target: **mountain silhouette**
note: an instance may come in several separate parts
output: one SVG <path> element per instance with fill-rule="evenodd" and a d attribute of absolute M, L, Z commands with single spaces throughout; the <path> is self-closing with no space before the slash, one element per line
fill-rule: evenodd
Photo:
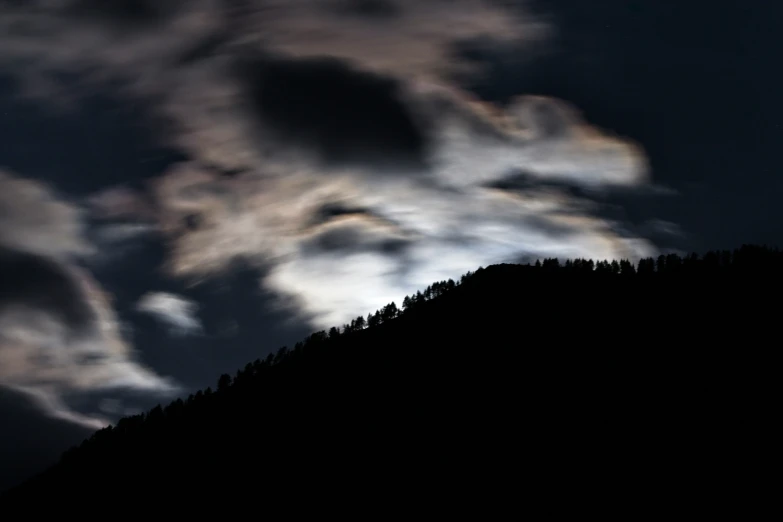
<path fill-rule="evenodd" d="M 341 327 L 314 333 L 306 339 L 217 380 L 216 386 L 118 422 L 65 453 L 56 465 L 0 497 L 8 513 L 40 514 L 169 515 L 233 516 L 233 512 L 263 516 L 454 516 L 490 518 L 510 515 L 554 518 L 577 514 L 616 518 L 714 513 L 749 516 L 766 511 L 764 501 L 772 498 L 773 447 L 779 336 L 776 324 L 783 254 L 775 249 L 746 245 L 737 250 L 685 256 L 671 254 L 639 261 L 546 260 L 530 265 L 494 265 L 465 274 L 459 281 L 443 281 Z"/>

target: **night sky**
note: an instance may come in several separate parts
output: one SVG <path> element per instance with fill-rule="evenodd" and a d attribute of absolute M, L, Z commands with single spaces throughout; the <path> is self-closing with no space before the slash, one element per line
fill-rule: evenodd
<path fill-rule="evenodd" d="M 777 175 L 777 145 L 783 135 L 779 69 L 781 5 L 760 0 L 701 2 L 622 1 L 336 0 L 0 0 L 0 490 L 39 470 L 98 427 L 196 389 L 315 330 L 343 324 L 430 284 L 489 264 L 545 257 L 626 258 L 783 242 L 783 183 Z"/>

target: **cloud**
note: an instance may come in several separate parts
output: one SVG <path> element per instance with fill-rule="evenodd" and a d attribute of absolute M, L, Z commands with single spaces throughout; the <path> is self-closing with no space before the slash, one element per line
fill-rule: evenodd
<path fill-rule="evenodd" d="M 94 248 L 84 238 L 83 213 L 80 209 L 58 200 L 50 188 L 41 183 L 31 180 L 19 178 L 0 170 L 0 245 L 55 258 L 62 258 L 74 255 L 85 255 L 94 252 Z"/>
<path fill-rule="evenodd" d="M 509 10 L 490 0 L 356 2 L 312 0 L 246 0 L 238 2 L 219 0 L 196 0 L 170 2 L 75 0 L 32 0 L 21 5 L 3 6 L 0 22 L 0 64 L 28 84 L 62 86 L 63 81 L 56 81 L 63 73 L 80 75 L 79 90 L 83 91 L 92 82 L 113 81 L 129 94 L 160 99 L 162 113 L 177 121 L 171 140 L 189 149 L 203 148 L 205 139 L 221 140 L 216 157 L 224 160 L 239 155 L 232 163 L 242 163 L 246 156 L 254 156 L 247 148 L 257 146 L 247 133 L 245 107 L 250 101 L 232 73 L 240 57 L 264 54 L 294 58 L 321 59 L 327 56 L 367 71 L 391 76 L 404 83 L 413 79 L 437 80 L 473 65 L 455 58 L 453 46 L 460 41 L 478 39 L 515 43 L 536 42 L 548 35 L 548 26 L 518 9 Z M 37 94 L 50 101 L 68 96 L 46 87 Z M 134 29 L 117 34 L 116 24 L 105 21 L 126 20 Z M 369 12 L 397 13 L 393 16 L 365 16 Z M 238 155 L 233 149 L 239 147 L 245 149 Z"/>
<path fill-rule="evenodd" d="M 121 336 L 118 323 L 109 299 L 93 278 L 76 263 L 77 259 L 93 252 L 93 246 L 84 239 L 79 209 L 57 199 L 44 185 L 3 172 L 0 176 L 0 287 L 0 385 L 26 393 L 51 416 L 93 427 L 106 424 L 104 418 L 75 410 L 68 405 L 69 397 L 117 389 L 128 389 L 167 394 L 176 391 L 175 385 L 134 361 L 134 355 Z"/>
<path fill-rule="evenodd" d="M 299 302 L 303 316 L 328 328 L 437 281 L 492 263 L 532 256 L 641 257 L 656 250 L 649 242 L 622 234 L 616 223 L 599 217 L 593 201 L 568 189 L 571 185 L 592 190 L 638 189 L 650 186 L 647 159 L 640 145 L 589 124 L 567 101 L 525 94 L 502 108 L 476 100 L 460 90 L 453 78 L 482 74 L 473 62 L 458 58 L 457 44 L 481 40 L 483 45 L 525 50 L 546 40 L 553 28 L 518 7 L 508 9 L 505 2 L 472 0 L 362 2 L 306 0 L 191 1 L 149 18 L 145 2 L 124 3 L 116 8 L 139 10 L 143 22 L 119 33 L 114 25 L 97 23 L 90 17 L 62 17 L 50 9 L 10 8 L 0 19 L 0 64 L 28 64 L 13 71 L 22 76 L 88 72 L 85 82 L 111 79 L 123 87 L 126 96 L 151 101 L 168 124 L 157 130 L 160 138 L 186 152 L 192 160 L 175 165 L 150 182 L 147 195 L 108 188 L 93 200 L 93 209 L 105 216 L 144 215 L 166 239 L 168 275 L 197 279 L 220 276 L 240 260 L 264 269 L 261 285 Z M 502 184 L 521 172 L 528 178 L 523 187 Z"/>
<path fill-rule="evenodd" d="M 150 240 L 156 239 L 159 231 L 156 223 L 149 223 L 131 221 L 127 222 L 113 222 L 97 224 L 90 230 L 90 237 L 98 250 L 96 254 L 88 259 L 88 266 L 93 270 L 112 267 L 123 267 L 125 261 L 131 255 L 138 253 L 141 249 L 150 244 Z"/>
<path fill-rule="evenodd" d="M 37 407 L 48 414 L 52 418 L 70 422 L 89 429 L 98 430 L 112 423 L 109 419 L 98 415 L 85 415 L 73 410 L 61 400 L 57 393 L 55 393 L 48 389 L 39 387 L 11 386 L 9 388 L 26 396 Z"/>
<path fill-rule="evenodd" d="M 143 223 L 118 223 L 100 226 L 95 233 L 97 241 L 107 246 L 112 246 L 116 247 L 119 244 L 152 234 L 156 231 L 156 227 L 152 225 Z"/>
<path fill-rule="evenodd" d="M 392 0 L 339 0 L 334 3 L 336 11 L 346 14 L 382 20 L 401 15 L 402 11 L 400 5 Z"/>
<path fill-rule="evenodd" d="M 164 292 L 151 292 L 142 296 L 137 305 L 137 310 L 151 315 L 167 326 L 172 335 L 182 336 L 199 334 L 203 332 L 202 326 L 196 315 L 198 308 L 197 303 L 177 295 Z"/>
<path fill-rule="evenodd" d="M 72 0 L 63 4 L 63 13 L 78 18 L 116 24 L 121 27 L 141 27 L 163 21 L 172 16 L 182 7 L 182 0 L 168 0 L 164 1 L 152 0 L 113 0 L 108 2 L 104 0 Z"/>
<path fill-rule="evenodd" d="M 458 186 L 490 183 L 506 177 L 511 173 L 522 170 L 544 181 L 561 181 L 588 187 L 613 186 L 639 187 L 649 181 L 647 158 L 639 145 L 587 124 L 576 110 L 563 101 L 539 96 L 518 96 L 504 110 L 472 99 L 457 90 L 442 88 L 419 90 L 419 95 L 437 110 L 436 173 L 442 183 Z"/>
<path fill-rule="evenodd" d="M 455 187 L 424 183 L 418 178 L 392 178 L 364 177 L 354 172 L 332 173 L 326 179 L 320 171 L 300 171 L 276 180 L 249 174 L 228 179 L 192 165 L 175 167 L 160 179 L 156 189 L 170 244 L 169 270 L 172 274 L 199 278 L 229 270 L 234 260 L 241 259 L 270 269 L 262 284 L 282 294 L 298 297 L 302 310 L 320 326 L 339 324 L 437 280 L 457 276 L 480 265 L 510 260 L 525 252 L 546 256 L 640 257 L 654 250 L 647 242 L 619 235 L 609 222 L 591 216 L 592 204 L 557 188 L 534 185 L 520 192 L 485 188 L 480 184 L 487 176 L 475 176 L 472 185 L 461 179 Z M 200 226 L 191 229 L 184 218 L 197 215 Z"/>
<path fill-rule="evenodd" d="M 86 199 L 93 216 L 103 220 L 126 219 L 150 221 L 155 221 L 155 211 L 144 194 L 124 186 L 116 186 L 102 190 Z"/>
<path fill-rule="evenodd" d="M 0 264 L 4 278 L 2 296 L 0 302 L 0 310 L 7 310 L 13 307 L 35 310 L 54 318 L 63 326 L 77 331 L 88 327 L 95 318 L 95 314 L 88 304 L 84 291 L 64 266 L 49 258 L 6 248 L 0 246 Z"/>
<path fill-rule="evenodd" d="M 275 58 L 266 58 L 247 65 L 250 97 L 260 122 L 278 143 L 298 145 L 305 151 L 316 151 L 320 159 L 327 163 L 347 166 L 364 165 L 375 170 L 390 170 L 421 169 L 426 168 L 427 136 L 416 120 L 415 115 L 400 97 L 400 85 L 394 79 L 355 69 L 333 58 L 295 60 Z"/>
<path fill-rule="evenodd" d="M 521 43 L 538 40 L 549 34 L 549 26 L 517 9 L 506 9 L 500 3 L 490 0 L 435 0 L 424 2 L 412 0 L 362 1 L 328 0 L 258 0 L 244 3 L 244 8 L 233 10 L 231 19 L 243 34 L 246 40 L 260 47 L 295 57 L 331 56 L 371 70 L 406 78 L 425 76 L 431 78 L 464 69 L 467 64 L 454 60 L 452 45 L 456 42 L 485 38 L 494 41 Z"/>

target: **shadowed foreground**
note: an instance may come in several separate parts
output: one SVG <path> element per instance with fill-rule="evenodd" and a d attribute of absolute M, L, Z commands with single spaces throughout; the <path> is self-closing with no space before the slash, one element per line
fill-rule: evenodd
<path fill-rule="evenodd" d="M 234 377 L 222 376 L 216 387 L 121 422 L 65 454 L 58 465 L 1 498 L 7 508 L 21 507 L 25 515 L 98 513 L 203 514 L 253 510 L 256 515 L 359 514 L 372 519 L 393 513 L 492 516 L 523 513 L 554 518 L 565 513 L 610 516 L 732 514 L 749 516 L 771 498 L 772 445 L 778 373 L 776 323 L 783 254 L 762 248 L 744 247 L 733 252 L 711 253 L 701 258 L 669 256 L 637 264 L 545 261 L 542 266 L 496 265 L 465 275 L 460 282 L 439 282 L 418 295 L 340 328 L 314 334 L 293 348 L 248 365 Z"/>

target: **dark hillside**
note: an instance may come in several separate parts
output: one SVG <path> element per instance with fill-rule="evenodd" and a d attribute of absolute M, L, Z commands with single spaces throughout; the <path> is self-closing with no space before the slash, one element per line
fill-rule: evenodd
<path fill-rule="evenodd" d="M 218 381 L 216 387 L 97 432 L 89 441 L 66 453 L 58 465 L 1 498 L 4 504 L 24 507 L 24 514 L 87 514 L 97 510 L 108 516 L 123 512 L 217 516 L 237 508 L 256 515 L 357 514 L 373 519 L 396 513 L 494 517 L 501 514 L 631 516 L 718 513 L 750 515 L 773 490 L 765 468 L 770 467 L 779 368 L 777 319 L 783 255 L 775 250 L 747 246 L 733 252 L 642 260 L 639 264 L 547 261 L 541 266 L 496 265 L 452 281 L 436 283 L 419 295 L 405 299 L 404 312 L 392 305 L 340 329 L 316 333 L 303 342 Z"/>

